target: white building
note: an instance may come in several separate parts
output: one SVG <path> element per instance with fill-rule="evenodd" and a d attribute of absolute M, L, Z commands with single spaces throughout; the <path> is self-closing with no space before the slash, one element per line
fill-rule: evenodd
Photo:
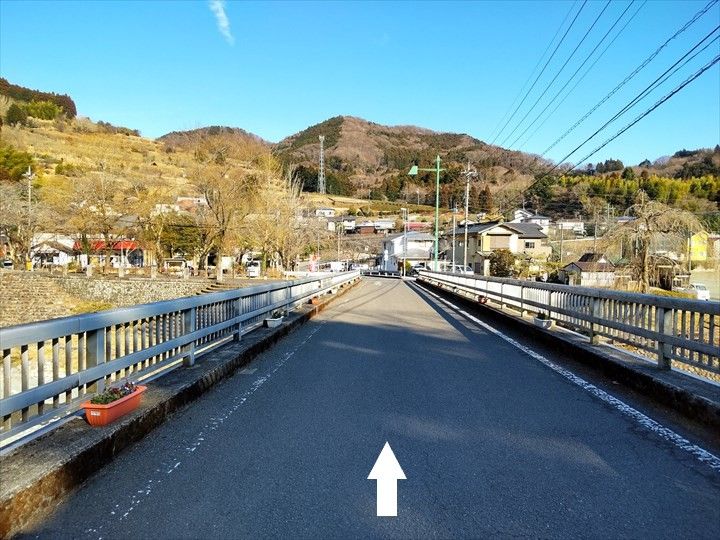
<path fill-rule="evenodd" d="M 321 207 L 323 208 L 319 208 L 315 209 L 315 216 L 317 217 L 321 217 L 330 218 L 335 217 L 337 211 L 333 208 L 325 207 Z"/>
<path fill-rule="evenodd" d="M 434 248 L 434 236 L 428 233 L 418 232 L 408 232 L 407 235 L 401 233 L 390 235 L 384 238 L 382 244 L 382 252 L 387 255 L 384 260 L 384 270 L 398 270 L 402 268 L 403 261 L 409 261 L 412 265 L 422 262 L 429 262 Z M 405 250 L 405 244 L 407 244 L 407 250 Z"/>

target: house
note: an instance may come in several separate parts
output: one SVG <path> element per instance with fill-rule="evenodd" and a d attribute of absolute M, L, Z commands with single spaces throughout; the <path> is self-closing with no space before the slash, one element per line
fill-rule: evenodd
<path fill-rule="evenodd" d="M 691 263 L 705 263 L 710 258 L 712 258 L 712 248 L 709 250 L 709 236 L 707 232 L 702 231 L 692 235 L 688 240 L 687 250 Z"/>
<path fill-rule="evenodd" d="M 585 225 L 583 220 L 560 219 L 556 222 L 556 226 L 558 231 L 569 232 L 579 236 L 585 236 L 586 232 Z"/>
<path fill-rule="evenodd" d="M 95 259 L 95 264 L 104 265 L 106 255 L 109 255 L 109 264 L 114 268 L 133 266 L 134 267 L 140 267 L 144 265 L 145 255 L 139 243 L 132 239 L 121 239 L 112 242 L 108 245 L 102 240 L 90 240 L 86 246 L 78 240 L 74 242 L 73 249 L 79 260 L 82 267 L 85 267 Z"/>
<path fill-rule="evenodd" d="M 68 236 L 50 233 L 40 233 L 33 236 L 31 254 L 31 258 L 34 266 L 51 266 L 49 265 L 62 266 L 66 265 L 71 262 L 74 252 L 73 248 L 74 244 L 74 239 Z"/>
<path fill-rule="evenodd" d="M 532 223 L 540 226 L 544 234 L 547 234 L 550 225 L 551 217 L 540 215 L 524 209 L 518 209 L 513 212 L 513 218 L 509 223 Z"/>
<path fill-rule="evenodd" d="M 364 221 L 356 224 L 356 229 L 355 229 L 358 234 L 375 234 L 376 230 L 374 222 L 370 221 Z"/>
<path fill-rule="evenodd" d="M 534 212 L 526 210 L 524 209 L 518 209 L 514 210 L 513 214 L 513 218 L 509 223 L 520 223 L 524 221 L 528 218 L 534 215 Z"/>
<path fill-rule="evenodd" d="M 326 207 L 323 207 L 315 209 L 315 216 L 318 217 L 333 218 L 336 214 L 336 210 L 333 208 Z"/>
<path fill-rule="evenodd" d="M 345 216 L 338 216 L 330 218 L 327 218 L 327 229 L 334 232 L 340 230 L 346 234 L 350 234 L 355 232 L 356 224 L 356 217 L 347 215 Z"/>
<path fill-rule="evenodd" d="M 381 233 L 386 233 L 395 231 L 396 227 L 396 223 L 395 220 L 389 220 L 376 220 L 374 223 L 376 232 Z"/>
<path fill-rule="evenodd" d="M 612 287 L 615 283 L 615 266 L 610 262 L 606 258 L 603 254 L 595 253 L 586 253 L 581 256 L 579 260 L 563 267 L 560 271 L 560 279 L 570 285 L 589 287 Z"/>
<path fill-rule="evenodd" d="M 530 263 L 530 270 L 536 272 L 540 270 L 539 263 L 545 263 L 552 252 L 552 248 L 547 243 L 547 236 L 537 224 L 512 222 L 505 223 L 495 222 L 489 222 L 472 225 L 468 227 L 468 262 L 476 273 L 483 275 L 489 275 L 489 261 L 494 251 L 505 249 L 517 256 L 525 257 Z M 455 232 L 455 247 L 456 259 L 464 250 L 464 227 L 456 227 Z M 443 249 L 449 254 L 452 250 L 452 231 L 443 235 L 444 245 Z"/>
<path fill-rule="evenodd" d="M 391 234 L 384 238 L 382 244 L 383 259 L 382 264 L 383 269 L 388 270 L 401 270 L 404 259 L 414 265 L 420 262 L 426 262 L 430 261 L 434 246 L 434 236 L 428 233 L 418 232 L 408 232 L 407 234 L 403 233 Z M 407 248 L 405 251 L 405 244 L 407 244 Z"/>

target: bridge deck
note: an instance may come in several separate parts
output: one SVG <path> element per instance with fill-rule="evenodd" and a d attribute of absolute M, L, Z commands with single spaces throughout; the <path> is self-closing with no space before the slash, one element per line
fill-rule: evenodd
<path fill-rule="evenodd" d="M 483 327 L 460 317 L 437 299 L 400 280 L 366 279 L 359 287 L 248 366 L 245 370 L 212 390 L 114 461 L 62 504 L 51 519 L 30 532 L 48 537 L 367 537 L 502 537 L 518 535 L 537 537 L 720 537 L 720 472 L 623 413 Z M 406 475 L 398 486 L 398 518 L 375 517 L 376 485 L 366 478 L 384 442 L 389 441 Z"/>

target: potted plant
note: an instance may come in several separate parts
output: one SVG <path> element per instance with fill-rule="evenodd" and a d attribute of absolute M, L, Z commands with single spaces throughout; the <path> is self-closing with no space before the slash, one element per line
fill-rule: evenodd
<path fill-rule="evenodd" d="M 131 382 L 126 381 L 123 385 L 111 388 L 95 396 L 89 401 L 82 404 L 88 423 L 93 426 L 103 426 L 112 422 L 116 419 L 134 410 L 139 406 L 142 393 L 146 390 L 146 386 L 141 386 Z"/>
<path fill-rule="evenodd" d="M 541 312 L 535 316 L 534 320 L 534 324 L 544 329 L 550 329 L 553 324 L 553 320 L 549 316 L 549 314 Z"/>
<path fill-rule="evenodd" d="M 279 309 L 275 309 L 272 313 L 271 317 L 265 319 L 264 322 L 266 327 L 273 328 L 280 326 L 282 322 L 284 314 L 283 310 Z"/>

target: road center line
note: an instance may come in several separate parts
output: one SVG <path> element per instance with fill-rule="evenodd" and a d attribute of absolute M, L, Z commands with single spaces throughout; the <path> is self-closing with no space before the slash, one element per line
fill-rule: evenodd
<path fill-rule="evenodd" d="M 591 394 L 627 416 L 646 429 L 653 432 L 677 447 L 689 453 L 701 462 L 707 464 L 714 470 L 720 472 L 720 458 L 708 451 L 692 443 L 680 435 L 603 390 L 588 382 L 566 369 L 554 363 L 539 353 L 520 343 L 484 322 L 456 305 L 433 292 L 423 289 L 427 293 L 454 309 L 460 314 L 517 348 Z"/>

